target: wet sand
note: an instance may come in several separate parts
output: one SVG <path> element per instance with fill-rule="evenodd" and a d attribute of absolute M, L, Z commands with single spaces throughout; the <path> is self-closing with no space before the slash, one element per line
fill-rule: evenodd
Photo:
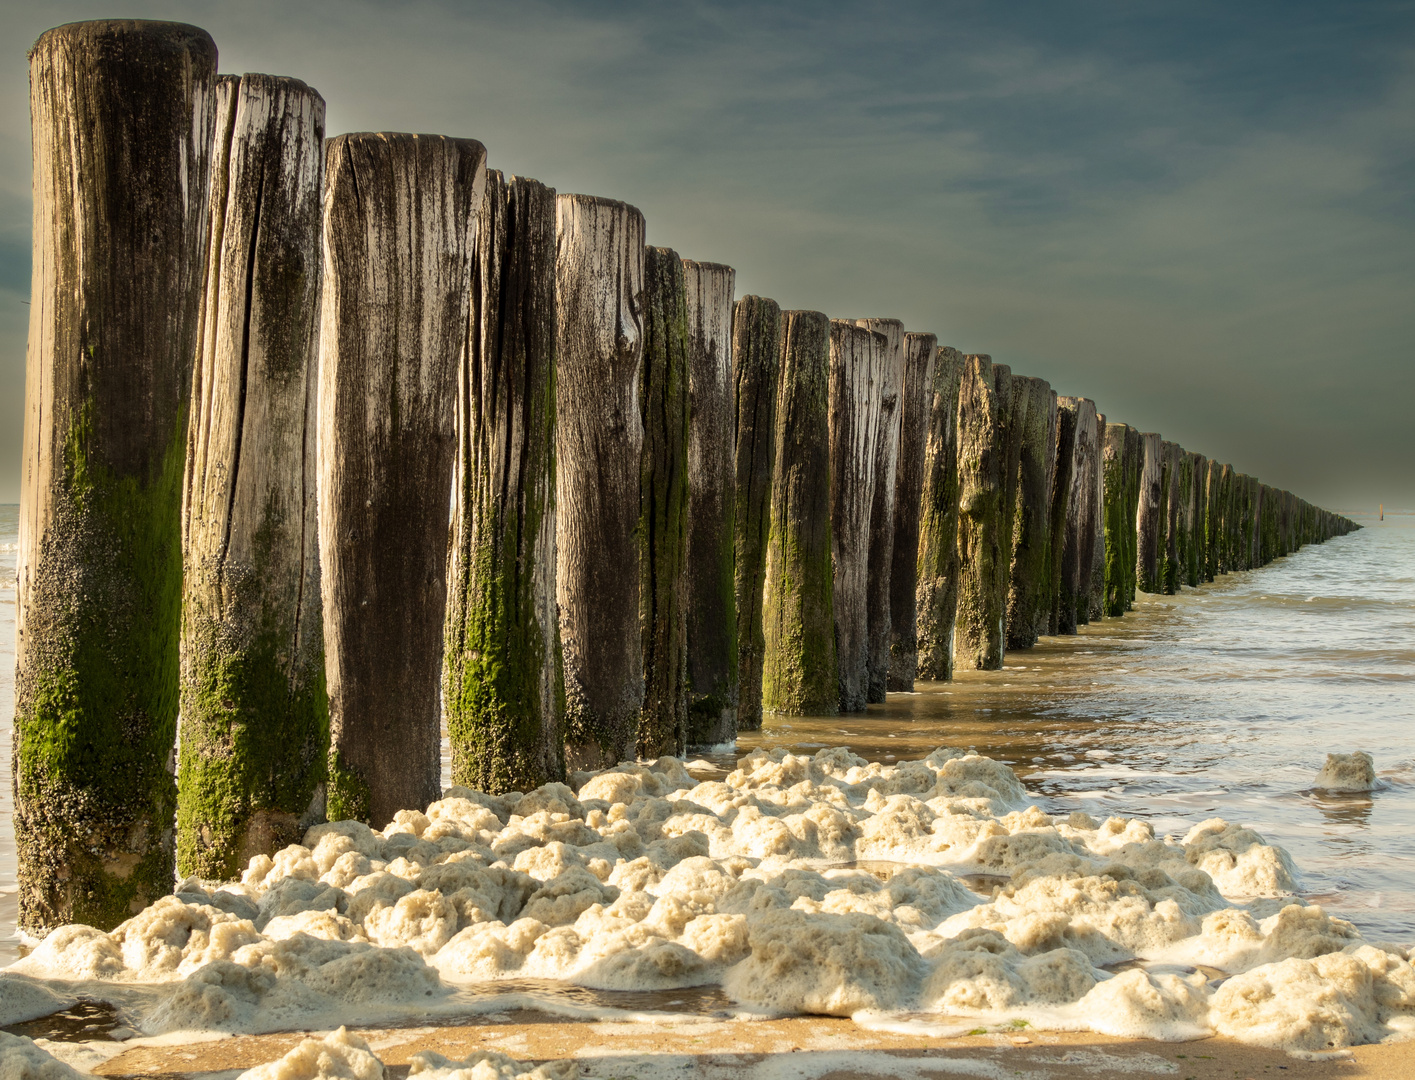
<path fill-rule="evenodd" d="M 585 1078 L 720 1080 L 731 1078 L 923 1078 L 960 1075 L 1065 1080 L 1088 1078 L 1163 1076 L 1197 1080 L 1369 1078 L 1373 1080 L 1406 1080 L 1415 1075 L 1415 1042 L 1362 1046 L 1325 1060 L 1309 1061 L 1220 1038 L 1178 1043 L 1118 1039 L 1088 1033 L 996 1032 L 947 1038 L 865 1031 L 848 1019 L 816 1018 L 723 1021 L 680 1019 L 662 1022 L 575 1022 L 543 1014 L 518 1012 L 471 1024 L 432 1028 L 359 1029 L 394 1077 L 401 1077 L 412 1054 L 431 1050 L 458 1061 L 479 1050 L 498 1050 L 527 1063 L 575 1057 Z M 298 1033 L 232 1038 L 174 1046 L 134 1046 L 92 1069 L 103 1077 L 207 1076 L 273 1061 L 301 1041 Z"/>

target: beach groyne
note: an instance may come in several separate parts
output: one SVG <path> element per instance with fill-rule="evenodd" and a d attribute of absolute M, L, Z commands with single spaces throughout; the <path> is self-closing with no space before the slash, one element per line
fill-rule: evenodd
<path fill-rule="evenodd" d="M 1138 591 L 1176 593 L 1352 530 L 1352 522 L 1098 411 L 1097 404 L 892 319 L 837 320 L 734 294 L 735 271 L 645 244 L 645 217 L 632 206 L 487 169 L 487 150 L 471 138 L 385 132 L 324 137 L 322 98 L 295 78 L 216 76 L 216 48 L 204 31 L 169 23 L 79 23 L 44 35 L 30 55 L 35 158 L 35 269 L 21 517 L 15 809 L 24 929 L 80 921 L 109 928 L 172 887 L 174 867 L 219 878 L 325 817 L 383 824 L 440 796 L 440 735 L 445 721 L 456 780 L 495 793 L 533 788 L 583 769 L 728 743 L 768 713 L 835 714 L 963 669 L 999 670 L 1008 651 L 1132 609 Z"/>

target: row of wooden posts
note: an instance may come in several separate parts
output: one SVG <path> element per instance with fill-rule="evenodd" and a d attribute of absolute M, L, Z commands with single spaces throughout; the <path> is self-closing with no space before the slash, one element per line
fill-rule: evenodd
<path fill-rule="evenodd" d="M 959 667 L 998 668 L 1005 652 L 1131 607 L 1137 589 L 1174 592 L 1351 529 L 1351 522 L 1097 413 L 1094 405 L 887 319 L 846 321 L 734 294 L 734 270 L 645 245 L 645 220 L 635 208 L 486 169 L 483 145 L 468 139 L 385 133 L 324 137 L 324 100 L 294 78 L 218 76 L 211 37 L 181 24 L 94 21 L 49 30 L 31 50 L 35 251 L 21 517 L 15 783 L 22 926 L 35 932 L 72 920 L 110 927 L 173 887 L 174 871 L 226 879 L 324 817 L 385 821 L 438 797 L 444 714 L 455 781 L 494 791 L 525 790 L 579 769 L 729 742 L 768 713 L 849 712 Z"/>

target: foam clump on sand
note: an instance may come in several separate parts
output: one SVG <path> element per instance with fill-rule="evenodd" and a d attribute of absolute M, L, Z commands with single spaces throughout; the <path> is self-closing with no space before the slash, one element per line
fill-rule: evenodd
<path fill-rule="evenodd" d="M 7 1080 L 85 1080 L 85 1075 L 51 1055 L 29 1038 L 0 1032 L 0 1076 Z"/>
<path fill-rule="evenodd" d="M 1317 788 L 1335 792 L 1364 792 L 1372 790 L 1376 784 L 1376 775 L 1372 755 L 1362 751 L 1357 751 L 1350 754 L 1329 753 L 1316 781 Z"/>
<path fill-rule="evenodd" d="M 521 1062 L 502 1053 L 488 1050 L 475 1053 L 463 1060 L 450 1060 L 434 1052 L 426 1051 L 414 1055 L 410 1062 L 409 1077 L 417 1076 L 424 1080 L 577 1080 L 579 1073 L 578 1063 L 569 1059 L 554 1061 L 529 1069 Z"/>
<path fill-rule="evenodd" d="M 58 929 L 11 971 L 81 985 L 86 995 L 120 997 L 148 1034 L 188 1030 L 251 1032 L 455 1014 L 467 1008 L 460 986 L 509 979 L 548 979 L 608 990 L 652 990 L 718 984 L 744 1008 L 783 1013 L 926 1013 L 1172 1039 L 1224 1031 L 1244 1040 L 1303 1050 L 1381 1039 L 1415 1018 L 1415 971 L 1398 949 L 1366 943 L 1352 925 L 1296 899 L 1292 859 L 1251 830 L 1216 819 L 1198 823 L 1183 838 L 1159 837 L 1145 820 L 1047 815 L 1033 805 L 1010 768 L 982 756 L 941 749 L 920 760 L 883 766 L 838 748 L 809 755 L 754 751 L 721 779 L 698 782 L 675 759 L 624 765 L 523 793 L 493 796 L 456 786 L 423 810 L 404 810 L 381 832 L 348 820 L 315 827 L 296 845 L 252 860 L 240 883 L 189 882 L 109 934 L 78 925 Z M 971 891 L 961 875 L 983 875 L 988 895 Z"/>
<path fill-rule="evenodd" d="M 281 1058 L 243 1072 L 237 1080 L 385 1080 L 385 1066 L 365 1041 L 342 1027 L 322 1038 L 307 1038 Z M 465 1060 L 454 1061 L 432 1052 L 419 1053 L 410 1060 L 409 1075 L 428 1080 L 576 1080 L 579 1067 L 571 1060 L 552 1062 L 532 1068 L 496 1050 L 475 1053 Z"/>

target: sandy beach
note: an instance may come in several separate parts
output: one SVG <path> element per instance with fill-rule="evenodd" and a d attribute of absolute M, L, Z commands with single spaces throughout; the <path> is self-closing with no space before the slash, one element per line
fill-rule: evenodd
<path fill-rule="evenodd" d="M 1221 1038 L 1179 1043 L 1119 1039 L 1087 1033 L 999 1032 L 943 1039 L 864 1031 L 847 1019 L 799 1018 L 776 1020 L 642 1023 L 572 1022 L 542 1014 L 519 1012 L 491 1022 L 432 1028 L 359 1029 L 393 1076 L 402 1076 L 412 1055 L 430 1050 L 458 1060 L 480 1050 L 498 1050 L 527 1063 L 575 1057 L 585 1078 L 659 1078 L 795 1077 L 840 1080 L 881 1077 L 920 1078 L 955 1075 L 1067 1079 L 1169 1075 L 1184 1080 L 1229 1080 L 1267 1076 L 1298 1080 L 1337 1077 L 1402 1080 L 1415 1074 L 1415 1042 L 1362 1046 L 1314 1061 Z M 166 1046 L 134 1046 L 92 1068 L 96 1075 L 108 1077 L 205 1077 L 271 1062 L 299 1043 L 300 1034 L 277 1034 Z"/>

